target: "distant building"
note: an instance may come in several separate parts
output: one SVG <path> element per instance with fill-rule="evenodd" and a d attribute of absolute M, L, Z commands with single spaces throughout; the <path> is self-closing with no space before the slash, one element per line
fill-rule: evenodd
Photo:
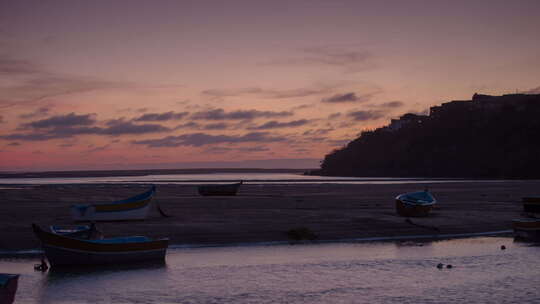
<path fill-rule="evenodd" d="M 500 96 L 495 96 L 479 94 L 475 93 L 472 98 L 472 100 L 475 104 L 477 108 L 485 109 L 486 110 L 499 109 L 506 106 L 510 106 L 514 107 L 519 110 L 525 107 L 527 103 L 534 102 L 540 102 L 540 94 L 507 94 Z"/>
<path fill-rule="evenodd" d="M 540 94 L 533 95 L 529 94 L 508 94 L 500 96 L 494 96 L 475 93 L 472 97 L 472 100 L 457 100 L 444 103 L 439 106 L 430 107 L 430 117 L 437 118 L 443 115 L 455 115 L 458 111 L 462 113 L 469 110 L 478 110 L 478 109 L 487 111 L 499 109 L 510 106 L 514 107 L 518 110 L 524 108 L 528 102 L 540 102 Z"/>
<path fill-rule="evenodd" d="M 478 110 L 487 112 L 500 109 L 504 107 L 512 107 L 518 110 L 525 108 L 528 103 L 540 103 L 540 94 L 508 94 L 500 96 L 494 96 L 475 93 L 472 97 L 472 100 L 456 100 L 444 103 L 439 106 L 435 106 L 431 107 L 428 116 L 420 115 L 409 113 L 402 116 L 397 119 L 392 119 L 389 125 L 381 129 L 392 132 L 398 130 L 407 125 L 414 123 L 418 124 L 430 119 L 436 119 L 442 117 L 458 117 L 469 111 Z"/>
<path fill-rule="evenodd" d="M 474 103 L 470 100 L 457 100 L 444 103 L 439 106 L 435 106 L 430 108 L 430 112 L 429 116 L 433 118 L 440 117 L 441 115 L 450 114 L 461 111 L 466 111 L 474 108 Z"/>
<path fill-rule="evenodd" d="M 422 123 L 427 119 L 429 119 L 429 117 L 424 115 L 419 115 L 411 113 L 408 113 L 403 115 L 398 119 L 392 119 L 390 124 L 386 128 L 387 131 L 394 131 L 398 130 L 404 126 L 412 124 L 417 124 Z"/>

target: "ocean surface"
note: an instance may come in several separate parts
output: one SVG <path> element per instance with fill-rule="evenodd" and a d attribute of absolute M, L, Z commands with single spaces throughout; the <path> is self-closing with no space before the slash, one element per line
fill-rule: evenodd
<path fill-rule="evenodd" d="M 15 303 L 262 303 L 513 303 L 540 303 L 540 247 L 517 243 L 506 237 L 478 237 L 471 238 L 424 242 L 334 243 L 330 244 L 272 245 L 169 249 L 165 264 L 123 268 L 38 272 L 33 271 L 33 264 L 38 262 L 38 258 L 0 258 L 0 271 L 21 274 Z M 452 264 L 452 268 L 437 269 L 437 263 Z M 501 250 L 501 245 L 505 245 L 507 250 Z"/>
<path fill-rule="evenodd" d="M 293 183 L 306 183 L 313 184 L 328 183 L 351 184 L 395 184 L 420 183 L 481 182 L 486 182 L 486 180 L 449 179 L 437 178 L 399 178 L 385 177 L 381 178 L 367 177 L 338 177 L 316 176 L 288 173 L 266 173 L 212 173 L 190 174 L 173 174 L 130 176 L 80 177 L 52 177 L 30 178 L 0 178 L 0 185 L 29 184 L 83 184 L 116 183 L 141 183 L 164 184 L 217 183 L 229 183 L 241 181 L 250 184 L 270 184 Z M 487 180 L 494 182 L 510 182 L 501 180 Z"/>

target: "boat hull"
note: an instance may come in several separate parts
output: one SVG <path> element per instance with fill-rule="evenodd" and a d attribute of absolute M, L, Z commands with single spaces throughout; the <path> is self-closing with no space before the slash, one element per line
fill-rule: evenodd
<path fill-rule="evenodd" d="M 0 285 L 0 304 L 10 304 L 14 302 L 16 291 L 17 291 L 19 275 L 9 274 L 0 274 L 0 278 L 2 282 Z"/>
<path fill-rule="evenodd" d="M 512 223 L 513 228 L 516 238 L 524 240 L 536 241 L 540 241 L 540 219 L 521 219 L 519 220 L 513 220 Z"/>
<path fill-rule="evenodd" d="M 538 213 L 540 213 L 540 197 L 524 197 L 523 199 L 522 197 L 523 208 L 525 212 Z"/>
<path fill-rule="evenodd" d="M 400 216 L 409 217 L 424 217 L 428 216 L 436 203 L 436 199 L 426 190 L 424 191 L 406 193 L 399 195 L 395 198 L 396 211 Z"/>
<path fill-rule="evenodd" d="M 85 265 L 102 265 L 139 263 L 151 261 L 161 261 L 165 259 L 166 253 L 166 248 L 163 248 L 145 251 L 141 250 L 135 252 L 131 251 L 124 251 L 106 252 L 79 250 L 68 248 L 57 247 L 44 245 L 43 249 L 48 260 L 52 267 L 80 266 Z"/>
<path fill-rule="evenodd" d="M 80 207 L 74 206 L 71 207 L 71 211 L 72 219 L 77 222 L 94 221 L 119 221 L 138 220 L 142 220 L 146 219 L 150 210 L 151 203 L 149 199 L 145 204 L 140 207 L 134 209 L 118 210 L 100 210 L 95 207 L 97 206 L 89 206 L 85 209 L 81 209 Z"/>
<path fill-rule="evenodd" d="M 238 191 L 241 184 L 242 183 L 235 183 L 237 184 L 217 185 L 202 185 L 198 186 L 198 191 L 200 195 L 205 196 L 232 196 L 236 195 Z"/>
<path fill-rule="evenodd" d="M 398 199 L 396 199 L 396 209 L 397 213 L 401 216 L 408 217 L 425 217 L 429 215 L 430 214 L 434 204 L 423 204 L 425 205 L 412 204 L 404 202 Z"/>
<path fill-rule="evenodd" d="M 125 200 L 108 203 L 93 204 L 85 205 L 75 205 L 71 206 L 71 211 L 72 219 L 77 222 L 92 221 L 118 221 L 143 220 L 147 217 L 151 207 L 151 202 L 155 192 L 155 185 L 149 191 L 127 199 Z"/>
<path fill-rule="evenodd" d="M 135 237 L 95 240 L 85 240 L 67 237 L 44 231 L 36 225 L 33 225 L 34 233 L 41 242 L 45 255 L 53 267 L 63 266 L 86 265 L 120 264 L 161 260 L 165 258 L 166 250 L 168 246 L 168 239 L 152 240 L 145 237 Z"/>

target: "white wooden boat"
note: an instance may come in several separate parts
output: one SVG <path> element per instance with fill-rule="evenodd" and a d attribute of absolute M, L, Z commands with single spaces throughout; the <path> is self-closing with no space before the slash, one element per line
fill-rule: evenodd
<path fill-rule="evenodd" d="M 142 236 L 134 236 L 88 240 L 69 237 L 45 231 L 38 226 L 34 224 L 32 225 L 34 233 L 41 243 L 44 253 L 52 267 L 67 266 L 112 264 L 122 264 L 164 260 L 168 243 L 168 238 L 158 239 L 153 239 Z"/>
<path fill-rule="evenodd" d="M 409 217 L 423 217 L 428 216 L 436 202 L 436 200 L 430 192 L 426 191 L 420 191 L 418 192 L 414 192 L 402 194 L 396 197 L 396 210 L 399 215 Z"/>
<path fill-rule="evenodd" d="M 143 193 L 124 200 L 107 203 L 86 204 L 86 205 L 81 204 L 71 206 L 71 213 L 74 221 L 113 221 L 136 220 L 142 220 L 146 218 L 151 206 L 151 201 L 156 191 L 155 187 L 153 185 L 151 189 Z"/>

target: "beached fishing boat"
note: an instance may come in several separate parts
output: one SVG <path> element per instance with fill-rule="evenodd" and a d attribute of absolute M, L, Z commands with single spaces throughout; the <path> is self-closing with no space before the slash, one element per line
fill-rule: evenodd
<path fill-rule="evenodd" d="M 427 191 L 420 191 L 416 192 L 401 194 L 396 197 L 396 209 L 398 214 L 402 216 L 411 217 L 421 217 L 428 216 L 436 202 L 436 199 Z"/>
<path fill-rule="evenodd" d="M 525 212 L 538 213 L 540 213 L 540 196 L 535 196 L 537 197 L 524 197 L 522 198 L 523 208 Z"/>
<path fill-rule="evenodd" d="M 19 275 L 17 274 L 12 274 L 0 273 L 0 304 L 9 304 L 13 303 L 17 289 L 18 285 L 18 281 Z"/>
<path fill-rule="evenodd" d="M 151 201 L 156 191 L 155 187 L 153 185 L 151 189 L 143 193 L 123 200 L 107 203 L 101 203 L 81 205 L 73 205 L 71 208 L 71 213 L 74 221 L 112 221 L 135 220 L 142 220 L 146 218 L 151 206 Z"/>
<path fill-rule="evenodd" d="M 517 219 L 512 221 L 512 224 L 515 235 L 517 238 L 527 240 L 540 241 L 540 219 L 532 218 L 528 218 L 524 219 Z"/>
<path fill-rule="evenodd" d="M 200 195 L 205 196 L 232 196 L 236 195 L 239 189 L 243 182 L 241 180 L 239 183 L 229 184 L 215 184 L 199 185 L 198 187 L 198 191 Z"/>
<path fill-rule="evenodd" d="M 111 238 L 88 240 L 73 238 L 49 232 L 43 230 L 37 225 L 33 224 L 32 226 L 35 235 L 40 241 L 46 257 L 52 267 L 61 266 L 91 265 L 110 264 L 121 264 L 164 260 L 168 244 L 168 238 L 156 239 L 157 240 L 142 236 L 135 236 Z"/>

